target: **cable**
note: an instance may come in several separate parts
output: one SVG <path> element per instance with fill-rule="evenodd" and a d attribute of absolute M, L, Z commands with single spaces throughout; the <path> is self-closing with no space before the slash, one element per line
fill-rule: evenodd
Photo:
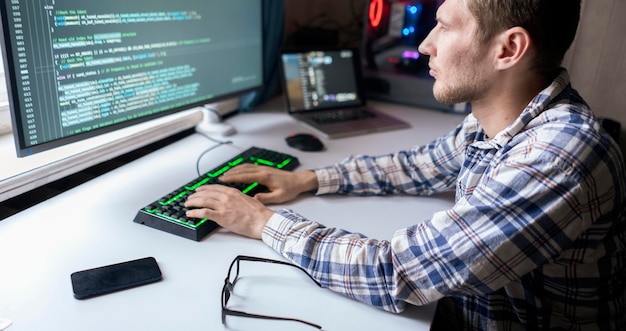
<path fill-rule="evenodd" d="M 206 138 L 211 141 L 217 143 L 217 145 L 214 145 L 209 148 L 205 149 L 199 156 L 196 163 L 196 169 L 198 177 L 202 175 L 200 171 L 200 162 L 203 157 L 208 153 L 216 148 L 221 146 L 223 145 L 232 144 L 232 141 L 228 140 L 229 141 L 223 141 L 213 138 L 206 134 L 201 132 L 196 132 L 198 133 Z"/>

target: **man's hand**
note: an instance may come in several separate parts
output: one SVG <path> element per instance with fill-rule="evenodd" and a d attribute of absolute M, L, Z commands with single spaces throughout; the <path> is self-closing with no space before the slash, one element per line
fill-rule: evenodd
<path fill-rule="evenodd" d="M 290 172 L 266 166 L 258 166 L 250 164 L 243 164 L 228 171 L 218 179 L 223 182 L 244 183 L 256 182 L 267 187 L 271 192 L 255 194 L 254 199 L 244 194 L 237 189 L 222 185 L 207 185 L 197 188 L 195 193 L 189 196 L 184 206 L 191 209 L 186 212 L 187 217 L 200 218 L 208 218 L 223 227 L 244 236 L 260 239 L 264 227 L 275 212 L 265 207 L 264 203 L 282 203 L 293 199 L 303 192 L 316 190 L 318 186 L 317 177 L 313 171 Z"/>
<path fill-rule="evenodd" d="M 274 212 L 266 207 L 259 201 L 242 193 L 237 189 L 218 184 L 216 185 L 207 185 L 197 188 L 196 192 L 189 196 L 185 204 L 186 208 L 199 208 L 188 210 L 186 214 L 188 217 L 199 218 L 207 218 L 215 222 L 221 226 L 241 235 L 253 238 L 260 239 L 262 234 L 263 229 Z"/>
<path fill-rule="evenodd" d="M 255 199 L 265 204 L 276 203 L 281 203 L 292 200 L 302 193 L 316 190 L 318 186 L 317 178 L 314 172 L 309 170 L 295 172 L 291 172 L 266 166 L 259 166 L 251 164 L 245 164 L 232 168 L 219 178 L 220 181 L 238 183 L 249 183 L 256 182 L 267 187 L 271 191 L 266 193 L 259 193 L 255 195 Z"/>

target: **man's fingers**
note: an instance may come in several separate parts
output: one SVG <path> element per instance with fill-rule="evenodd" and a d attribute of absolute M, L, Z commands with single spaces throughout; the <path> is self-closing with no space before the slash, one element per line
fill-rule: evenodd
<path fill-rule="evenodd" d="M 268 167 L 263 166 L 259 166 L 252 164 L 242 164 L 231 169 L 222 175 L 219 179 L 225 182 L 245 182 L 243 183 L 256 182 L 261 181 L 265 176 L 264 172 L 268 170 Z"/>
<path fill-rule="evenodd" d="M 214 212 L 212 209 L 206 208 L 200 208 L 198 209 L 188 209 L 186 212 L 186 216 L 189 217 L 194 218 L 198 218 L 200 219 L 205 218 L 213 220 L 215 218 L 214 216 Z"/>
<path fill-rule="evenodd" d="M 268 204 L 275 203 L 280 200 L 276 198 L 277 193 L 273 192 L 267 192 L 263 193 L 259 193 L 255 194 L 254 198 L 260 202 L 264 204 Z"/>

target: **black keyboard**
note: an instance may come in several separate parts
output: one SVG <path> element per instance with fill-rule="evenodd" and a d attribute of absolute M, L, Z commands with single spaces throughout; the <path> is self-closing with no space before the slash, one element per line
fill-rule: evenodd
<path fill-rule="evenodd" d="M 194 192 L 197 187 L 207 184 L 220 184 L 236 188 L 246 194 L 251 196 L 259 192 L 267 191 L 267 188 L 255 182 L 248 184 L 225 183 L 218 181 L 217 178 L 231 168 L 240 164 L 249 163 L 274 167 L 285 170 L 292 170 L 299 165 L 299 161 L 296 157 L 276 151 L 256 147 L 252 147 L 203 175 L 195 179 L 139 210 L 133 221 L 153 228 L 198 241 L 218 227 L 216 223 L 208 219 L 189 218 L 185 216 L 186 209 L 184 204 L 188 196 Z"/>
<path fill-rule="evenodd" d="M 316 123 L 321 124 L 335 123 L 347 121 L 357 120 L 370 118 L 375 116 L 374 114 L 363 109 L 347 109 L 331 112 L 322 112 L 312 117 L 312 118 Z"/>

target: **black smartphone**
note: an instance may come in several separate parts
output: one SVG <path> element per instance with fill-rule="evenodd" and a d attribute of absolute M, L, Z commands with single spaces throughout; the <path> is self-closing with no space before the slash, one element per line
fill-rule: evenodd
<path fill-rule="evenodd" d="M 154 257 L 148 257 L 139 259 L 85 270 L 75 272 L 71 274 L 71 280 L 75 299 L 84 299 L 117 291 L 155 282 L 162 280 L 162 275 L 159 267 Z"/>

